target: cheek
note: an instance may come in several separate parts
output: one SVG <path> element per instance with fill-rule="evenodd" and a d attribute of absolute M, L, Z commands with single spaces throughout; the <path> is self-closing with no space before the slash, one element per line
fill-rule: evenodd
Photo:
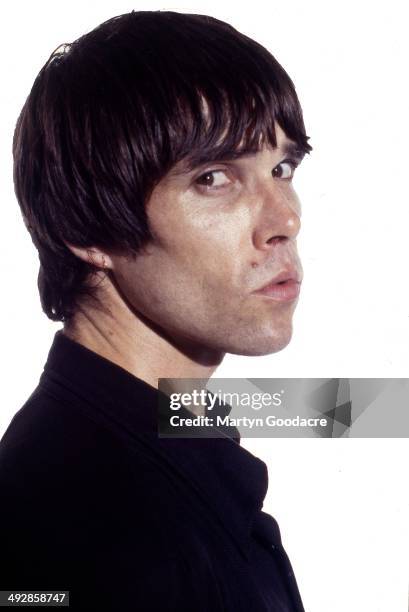
<path fill-rule="evenodd" d="M 203 298 L 204 289 L 209 287 L 209 280 L 212 276 L 211 266 L 213 262 L 208 258 L 199 259 L 199 255 L 191 252 L 182 254 L 176 253 L 171 257 L 167 251 L 156 247 L 148 253 L 139 258 L 130 266 L 125 265 L 116 269 L 116 279 L 118 288 L 129 304 L 135 309 L 147 316 L 154 313 L 170 313 L 186 311 L 190 307 L 198 309 Z"/>
<path fill-rule="evenodd" d="M 250 257 L 251 239 L 249 211 L 243 210 L 221 209 L 216 203 L 208 204 L 207 210 L 199 209 L 196 202 L 178 202 L 177 213 L 172 201 L 168 207 L 162 206 L 163 202 L 155 202 L 158 208 L 152 208 L 149 216 L 153 240 L 131 264 L 123 259 L 118 267 L 118 283 L 130 303 L 142 312 L 182 313 L 186 316 L 193 314 L 206 316 L 227 303 L 236 301 L 246 283 L 246 278 L 251 270 Z"/>
<path fill-rule="evenodd" d="M 118 271 L 117 282 L 121 292 L 131 309 L 164 328 L 180 333 L 198 334 L 212 320 L 216 326 L 218 321 L 236 308 L 240 296 L 237 286 L 242 276 L 235 268 L 227 265 L 233 261 L 237 267 L 237 259 L 229 249 L 225 248 L 226 242 L 218 243 L 202 238 L 195 241 L 187 241 L 182 253 L 177 250 L 171 253 L 156 246 L 130 267 L 125 265 Z"/>
<path fill-rule="evenodd" d="M 198 216 L 196 217 L 183 215 L 177 221 L 173 217 L 168 220 L 164 219 L 160 227 L 156 229 L 155 255 L 167 257 L 168 263 L 174 262 L 178 264 L 183 261 L 184 265 L 190 264 L 194 267 L 201 263 L 211 263 L 210 252 L 220 253 L 225 249 L 225 233 L 223 230 L 223 225 L 215 219 L 211 220 Z"/>
<path fill-rule="evenodd" d="M 291 184 L 291 193 L 289 199 L 289 204 L 294 212 L 299 216 L 297 217 L 301 217 L 301 213 L 302 211 L 301 206 L 301 202 L 293 186 Z"/>
<path fill-rule="evenodd" d="M 154 253 L 152 250 L 153 259 L 156 270 L 161 270 L 175 279 L 201 286 L 205 285 L 209 287 L 218 283 L 218 279 L 230 278 L 230 283 L 235 284 L 240 277 L 243 263 L 243 258 L 248 241 L 247 235 L 244 239 L 244 233 L 236 222 L 226 223 L 226 219 L 214 219 L 210 220 L 199 218 L 189 223 L 185 221 L 172 231 L 168 227 L 166 234 L 162 234 Z"/>

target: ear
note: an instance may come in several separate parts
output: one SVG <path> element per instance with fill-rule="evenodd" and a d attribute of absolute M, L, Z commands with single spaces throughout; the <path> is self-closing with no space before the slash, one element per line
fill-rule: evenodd
<path fill-rule="evenodd" d="M 113 263 L 111 257 L 106 253 L 95 247 L 80 247 L 65 243 L 67 247 L 74 255 L 82 260 L 87 263 L 92 265 L 97 268 L 106 269 L 112 269 Z"/>

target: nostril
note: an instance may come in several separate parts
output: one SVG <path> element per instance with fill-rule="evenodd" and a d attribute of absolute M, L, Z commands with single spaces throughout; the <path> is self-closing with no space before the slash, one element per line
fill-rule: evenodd
<path fill-rule="evenodd" d="M 267 244 L 272 244 L 274 245 L 284 241 L 287 240 L 287 236 L 274 236 L 276 237 L 272 237 L 267 240 Z"/>

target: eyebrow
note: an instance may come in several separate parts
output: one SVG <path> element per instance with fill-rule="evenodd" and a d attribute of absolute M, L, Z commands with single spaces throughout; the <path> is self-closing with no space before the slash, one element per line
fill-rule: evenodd
<path fill-rule="evenodd" d="M 304 158 L 306 154 L 305 150 L 300 149 L 298 145 L 292 142 L 288 141 L 284 141 L 283 145 L 277 149 L 282 151 L 284 155 L 288 155 L 296 159 L 300 163 Z"/>
<path fill-rule="evenodd" d="M 211 163 L 225 162 L 254 157 L 259 151 L 248 151 L 244 150 L 240 151 L 230 152 L 225 155 L 212 158 L 205 159 L 192 168 L 189 168 L 189 159 L 182 160 L 175 165 L 170 171 L 168 175 L 169 177 L 178 176 L 192 172 L 204 165 Z M 290 156 L 299 164 L 306 155 L 306 151 L 302 150 L 297 144 L 291 141 L 286 140 L 279 146 L 272 150 L 280 152 L 285 156 Z"/>

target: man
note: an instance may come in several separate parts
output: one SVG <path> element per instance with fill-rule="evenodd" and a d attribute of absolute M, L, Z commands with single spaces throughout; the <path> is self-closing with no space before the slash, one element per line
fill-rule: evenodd
<path fill-rule="evenodd" d="M 40 260 L 39 289 L 44 313 L 65 325 L 56 335 L 37 389 L 12 421 L 0 444 L 1 554 L 7 565 L 1 576 L 1 589 L 70 591 L 70 607 L 75 610 L 300 611 L 303 607 L 276 521 L 261 510 L 267 487 L 267 466 L 240 446 L 238 437 L 223 435 L 206 439 L 170 439 L 157 436 L 158 378 L 209 378 L 227 353 L 264 356 L 288 345 L 302 274 L 295 243 L 300 226 L 300 204 L 290 179 L 309 146 L 293 82 L 268 51 L 227 24 L 207 16 L 160 12 L 133 12 L 109 20 L 76 41 L 55 51 L 39 74 L 19 118 L 14 139 L 14 178 L 17 198 Z"/>

